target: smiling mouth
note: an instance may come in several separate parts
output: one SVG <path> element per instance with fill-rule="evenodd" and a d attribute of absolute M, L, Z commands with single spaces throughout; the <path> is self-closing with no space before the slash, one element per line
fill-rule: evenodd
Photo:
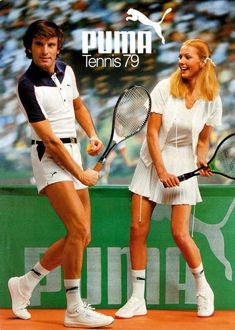
<path fill-rule="evenodd" d="M 187 75 L 188 75 L 190 71 L 188 70 L 190 69 L 181 69 L 181 71 L 180 71 L 182 76 Z"/>

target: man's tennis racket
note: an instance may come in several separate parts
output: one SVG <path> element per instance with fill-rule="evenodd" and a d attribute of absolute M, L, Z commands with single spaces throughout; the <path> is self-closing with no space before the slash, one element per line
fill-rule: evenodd
<path fill-rule="evenodd" d="M 210 160 L 208 162 L 208 166 L 209 166 L 212 173 L 221 175 L 225 177 L 230 179 L 235 180 L 235 133 L 233 133 L 224 138 L 219 144 Z M 200 167 L 193 171 L 182 175 L 178 176 L 179 181 L 184 181 L 194 176 L 199 175 L 199 171 L 204 167 Z"/>
<path fill-rule="evenodd" d="M 110 139 L 108 144 L 104 152 L 96 164 L 93 170 L 100 171 L 102 167 L 105 162 L 107 157 L 113 148 L 123 141 L 136 134 L 142 130 L 146 123 L 151 109 L 151 98 L 148 91 L 144 87 L 140 86 L 132 86 L 132 87 L 125 89 L 123 93 L 119 97 L 117 101 L 113 112 L 112 127 Z"/>

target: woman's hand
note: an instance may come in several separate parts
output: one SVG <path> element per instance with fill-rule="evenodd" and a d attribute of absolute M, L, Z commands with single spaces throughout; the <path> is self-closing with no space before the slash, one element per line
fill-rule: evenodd
<path fill-rule="evenodd" d="M 165 188 L 169 188 L 177 186 L 179 186 L 180 182 L 178 178 L 174 175 L 167 172 L 163 172 L 159 177 L 161 182 L 162 182 Z"/>
<path fill-rule="evenodd" d="M 203 167 L 200 171 L 199 174 L 200 172 L 200 176 L 211 176 L 215 175 L 211 172 L 211 170 L 206 161 L 207 160 L 198 159 L 197 162 L 197 166 L 198 168 Z"/>

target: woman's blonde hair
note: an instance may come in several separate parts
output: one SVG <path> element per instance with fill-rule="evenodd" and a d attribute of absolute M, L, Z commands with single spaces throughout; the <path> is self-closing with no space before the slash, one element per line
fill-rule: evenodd
<path fill-rule="evenodd" d="M 200 39 L 190 39 L 183 43 L 182 47 L 185 46 L 190 46 L 196 48 L 200 59 L 205 61 L 205 65 L 200 74 L 197 81 L 198 95 L 201 98 L 207 101 L 211 101 L 218 95 L 219 91 L 219 85 L 215 69 L 215 65 L 210 58 L 211 52 L 207 43 Z M 187 80 L 182 78 L 180 69 L 179 68 L 170 76 L 170 91 L 172 95 L 178 98 L 184 98 L 188 90 L 188 84 Z"/>

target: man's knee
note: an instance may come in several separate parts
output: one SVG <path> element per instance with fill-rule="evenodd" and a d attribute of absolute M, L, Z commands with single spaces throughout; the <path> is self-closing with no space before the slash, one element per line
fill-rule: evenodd
<path fill-rule="evenodd" d="M 77 225 L 77 224 L 75 225 L 70 227 L 67 236 L 68 236 L 70 240 L 77 242 L 82 242 L 85 247 L 90 241 L 90 229 L 86 226 L 82 224 Z"/>

